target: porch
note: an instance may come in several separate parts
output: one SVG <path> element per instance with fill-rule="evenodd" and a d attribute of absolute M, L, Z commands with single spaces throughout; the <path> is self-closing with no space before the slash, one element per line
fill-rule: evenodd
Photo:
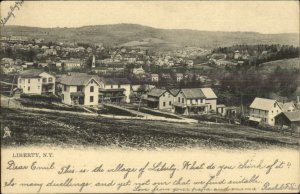
<path fill-rule="evenodd" d="M 116 89 L 99 89 L 99 102 L 121 102 L 125 101 L 125 97 L 126 97 L 124 93 L 125 89 L 123 88 L 120 88 Z"/>
<path fill-rule="evenodd" d="M 80 92 L 73 92 L 70 94 L 71 100 L 71 104 L 74 105 L 84 105 L 84 97 L 85 97 L 83 92 L 79 91 Z"/>

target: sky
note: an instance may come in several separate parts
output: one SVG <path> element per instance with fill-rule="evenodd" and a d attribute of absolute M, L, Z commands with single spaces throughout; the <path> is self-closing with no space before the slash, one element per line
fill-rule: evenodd
<path fill-rule="evenodd" d="M 40 27 L 77 27 L 91 25 L 95 25 L 127 23 L 139 24 L 158 28 L 169 29 L 189 29 L 211 31 L 251 31 L 269 34 L 280 33 L 299 33 L 299 1 L 199 1 L 186 1 L 182 2 L 178 1 L 152 1 L 148 2 L 144 1 L 48 1 L 24 1 L 19 10 L 15 8 L 14 13 L 15 17 L 11 16 L 5 25 L 16 25 Z M 8 15 L 9 9 L 15 2 L 13 1 L 1 1 L 1 19 Z"/>

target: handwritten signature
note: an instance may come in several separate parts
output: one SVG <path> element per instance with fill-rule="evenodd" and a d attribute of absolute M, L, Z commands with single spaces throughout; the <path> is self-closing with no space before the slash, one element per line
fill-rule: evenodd
<path fill-rule="evenodd" d="M 15 17 L 14 13 L 17 7 L 18 10 L 20 10 L 20 5 L 21 7 L 24 2 L 24 0 L 19 0 L 21 1 L 15 1 L 14 5 L 12 6 L 10 6 L 10 10 L 7 14 L 7 16 L 1 19 L 0 23 L 4 26 L 11 17 L 11 16 Z"/>

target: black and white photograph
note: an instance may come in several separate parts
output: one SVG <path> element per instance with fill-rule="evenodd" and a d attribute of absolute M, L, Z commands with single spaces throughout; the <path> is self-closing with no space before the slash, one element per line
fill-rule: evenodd
<path fill-rule="evenodd" d="M 0 51 L 1 61 L 0 79 L 1 93 L 1 187 L 2 193 L 224 193 L 250 193 L 255 192 L 296 193 L 300 192 L 299 142 L 300 132 L 300 88 L 299 1 L 289 1 L 31 1 L 1 1 L 1 47 Z"/>

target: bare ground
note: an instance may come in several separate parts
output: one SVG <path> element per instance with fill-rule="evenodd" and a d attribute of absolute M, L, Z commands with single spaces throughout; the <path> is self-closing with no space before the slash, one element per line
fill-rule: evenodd
<path fill-rule="evenodd" d="M 33 111 L 1 108 L 1 137 L 3 137 L 3 127 L 8 126 L 12 132 L 12 138 L 1 139 L 2 146 L 44 145 L 49 146 L 61 146 L 65 147 L 72 146 L 106 146 L 119 147 L 127 149 L 142 149 L 181 148 L 200 147 L 222 149 L 259 149 L 273 147 L 277 147 L 299 149 L 299 134 L 289 135 L 291 134 L 281 134 L 276 132 L 264 131 L 250 127 L 224 124 L 213 124 L 207 123 L 189 124 L 173 123 L 161 121 L 121 120 L 117 120 L 95 116 L 88 116 L 68 114 Z"/>

